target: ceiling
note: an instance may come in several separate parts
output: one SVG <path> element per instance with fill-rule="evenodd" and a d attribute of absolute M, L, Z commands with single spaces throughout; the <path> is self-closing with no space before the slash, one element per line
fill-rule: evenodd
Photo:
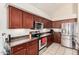
<path fill-rule="evenodd" d="M 52 14 L 57 10 L 59 10 L 57 9 L 65 4 L 67 3 L 29 3 L 39 9 L 47 14 L 52 17 Z"/>

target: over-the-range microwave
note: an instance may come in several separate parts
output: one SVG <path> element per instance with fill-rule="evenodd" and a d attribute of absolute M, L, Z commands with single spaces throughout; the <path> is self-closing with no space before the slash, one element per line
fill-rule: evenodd
<path fill-rule="evenodd" d="M 45 25 L 41 22 L 34 22 L 34 29 L 43 29 L 43 25 Z"/>

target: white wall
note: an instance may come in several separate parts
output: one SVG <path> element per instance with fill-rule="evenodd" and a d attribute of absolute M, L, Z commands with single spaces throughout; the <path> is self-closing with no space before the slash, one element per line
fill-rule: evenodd
<path fill-rule="evenodd" d="M 7 9 L 6 4 L 0 3 L 0 30 L 3 30 L 7 28 Z"/>
<path fill-rule="evenodd" d="M 75 7 L 74 4 L 70 3 L 66 3 L 68 4 L 65 4 L 56 10 L 54 14 L 53 12 L 52 19 L 55 20 L 59 20 L 71 18 L 75 18 L 76 16 L 75 10 L 74 7 Z"/>

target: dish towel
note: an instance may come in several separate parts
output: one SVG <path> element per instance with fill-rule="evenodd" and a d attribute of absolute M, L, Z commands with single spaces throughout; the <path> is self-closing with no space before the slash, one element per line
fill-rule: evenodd
<path fill-rule="evenodd" d="M 45 44 L 46 42 L 46 37 L 43 37 L 42 40 L 42 44 Z"/>

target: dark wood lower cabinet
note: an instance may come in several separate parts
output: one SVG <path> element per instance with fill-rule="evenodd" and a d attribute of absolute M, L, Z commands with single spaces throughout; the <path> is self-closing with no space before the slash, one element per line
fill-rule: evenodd
<path fill-rule="evenodd" d="M 27 44 L 28 45 L 27 48 L 28 46 L 27 51 L 28 55 L 38 55 L 38 40 L 34 40 L 36 41 L 32 41 Z"/>
<path fill-rule="evenodd" d="M 61 32 L 54 32 L 53 38 L 54 36 L 54 42 L 59 43 L 61 43 Z"/>
<path fill-rule="evenodd" d="M 11 55 L 38 55 L 39 53 L 39 43 L 37 38 L 36 40 L 35 40 L 25 43 L 15 46 L 11 47 Z M 47 47 L 49 47 L 53 42 L 53 35 L 49 35 L 48 37 L 47 35 Z"/>
<path fill-rule="evenodd" d="M 29 55 L 38 55 L 37 49 L 36 46 L 32 45 L 33 46 L 29 46 L 27 49 L 28 56 Z M 35 47 L 35 48 L 34 49 L 34 47 Z"/>
<path fill-rule="evenodd" d="M 11 48 L 11 54 L 14 55 L 38 55 L 38 40 L 33 40 L 33 41 L 25 43 L 12 47 Z"/>
<path fill-rule="evenodd" d="M 18 51 L 14 53 L 12 54 L 14 55 L 26 55 L 26 49 L 22 49 Z"/>
<path fill-rule="evenodd" d="M 49 47 L 53 42 L 53 37 L 54 36 L 50 35 L 48 36 L 47 37 L 47 47 Z"/>

